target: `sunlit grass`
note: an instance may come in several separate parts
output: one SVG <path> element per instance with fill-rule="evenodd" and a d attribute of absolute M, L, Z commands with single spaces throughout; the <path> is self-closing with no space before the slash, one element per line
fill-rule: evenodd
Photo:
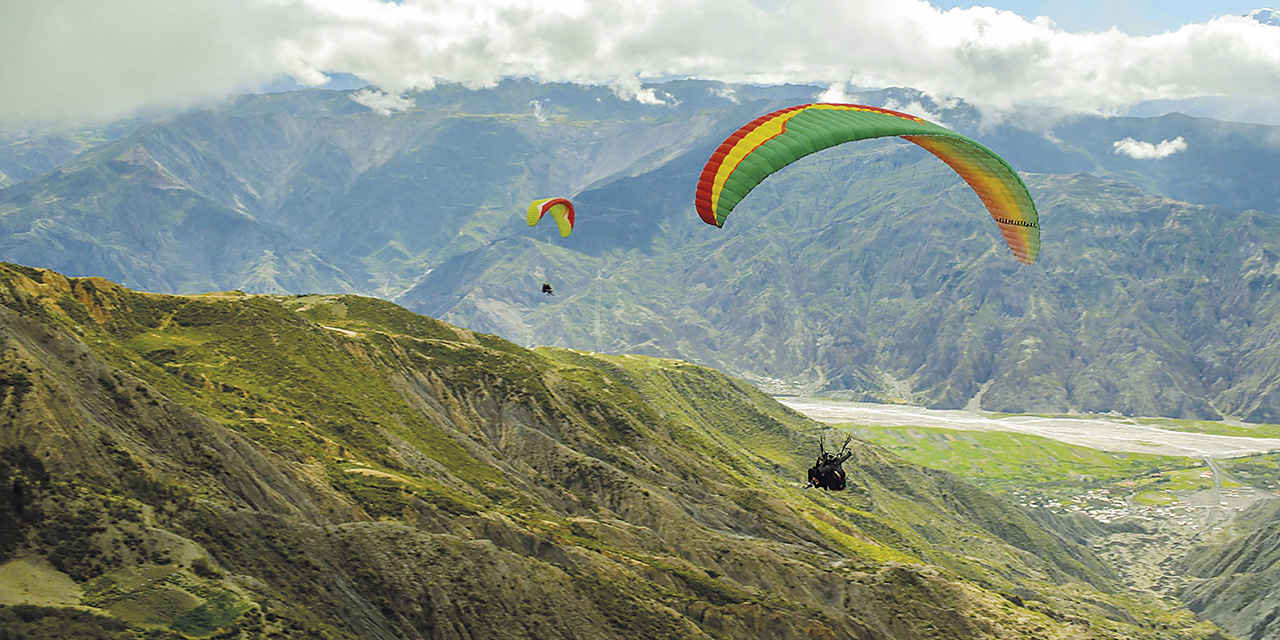
<path fill-rule="evenodd" d="M 885 427 L 844 425 L 857 438 L 877 444 L 917 464 L 952 472 L 994 492 L 1016 496 L 1023 501 L 1039 504 L 1054 500 L 1064 504 L 1090 492 L 1106 491 L 1115 496 L 1134 494 L 1146 496 L 1143 503 L 1154 504 L 1171 498 L 1157 498 L 1170 492 L 1198 490 L 1212 486 L 1212 480 L 1200 477 L 1210 471 L 1201 461 L 1183 457 L 1101 451 L 1028 434 L 959 430 L 931 427 Z"/>

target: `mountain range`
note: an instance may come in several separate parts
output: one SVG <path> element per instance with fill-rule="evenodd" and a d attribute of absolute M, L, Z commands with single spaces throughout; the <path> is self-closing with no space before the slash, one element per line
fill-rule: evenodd
<path fill-rule="evenodd" d="M 692 209 L 693 186 L 702 165 L 720 140 L 743 122 L 775 108 L 813 100 L 818 87 L 764 87 L 685 81 L 654 85 L 656 105 L 621 100 L 607 89 L 508 81 L 485 91 L 446 86 L 412 96 L 415 107 L 384 116 L 370 111 L 345 92 L 317 90 L 246 96 L 211 109 L 69 133 L 10 134 L 0 149 L 7 185 L 0 193 L 0 258 L 159 292 L 358 293 L 395 301 L 412 310 L 517 342 L 681 358 L 715 367 L 775 392 L 824 392 L 882 401 L 1015 412 L 1108 412 L 1193 418 L 1280 422 L 1280 376 L 1275 349 L 1280 246 L 1280 128 L 1171 114 L 1148 118 L 1084 116 L 1026 107 L 998 114 L 900 89 L 860 93 L 854 101 L 920 112 L 988 145 L 1024 174 L 1040 209 L 1044 246 L 1040 263 L 1021 267 L 1008 254 L 977 199 L 949 169 L 915 146 L 893 139 L 846 145 L 803 159 L 760 185 L 721 230 L 700 223 Z M 523 210 L 534 197 L 572 196 L 579 224 L 570 238 L 523 224 Z"/>

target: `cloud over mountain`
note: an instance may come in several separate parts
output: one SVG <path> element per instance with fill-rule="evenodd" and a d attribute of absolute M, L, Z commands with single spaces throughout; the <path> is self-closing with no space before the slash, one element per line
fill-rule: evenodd
<path fill-rule="evenodd" d="M 0 55 L 25 63 L 0 68 L 0 83 L 11 98 L 0 105 L 0 120 L 113 117 L 151 106 L 171 107 L 254 89 L 282 76 L 319 86 L 334 72 L 357 75 L 392 96 L 451 80 L 480 88 L 512 76 L 613 86 L 620 96 L 660 105 L 663 100 L 638 88 L 643 78 L 685 76 L 733 81 L 909 86 L 994 107 L 1032 101 L 1085 110 L 1105 110 L 1146 100 L 1213 95 L 1266 96 L 1280 101 L 1280 27 L 1243 16 L 1224 16 L 1157 35 L 1137 36 L 1119 32 L 1069 33 L 1045 17 L 1031 19 L 985 6 L 943 11 L 921 0 L 785 0 L 768 4 L 746 0 L 614 0 L 585 1 L 481 0 L 461 4 L 422 0 L 195 0 L 179 3 L 150 0 L 105 4 L 87 0 L 69 0 L 53 3 L 10 3 L 0 13 Z"/>
<path fill-rule="evenodd" d="M 351 100 L 366 107 L 375 112 L 385 116 L 389 115 L 394 112 L 402 111 L 414 107 L 414 100 L 404 97 L 385 93 L 371 89 L 363 89 L 350 95 Z"/>
<path fill-rule="evenodd" d="M 1171 140 L 1166 139 L 1158 143 L 1154 143 L 1136 140 L 1130 136 L 1113 143 L 1114 153 L 1125 155 L 1135 159 L 1162 159 L 1187 149 L 1187 144 L 1183 137 L 1179 136 Z"/>

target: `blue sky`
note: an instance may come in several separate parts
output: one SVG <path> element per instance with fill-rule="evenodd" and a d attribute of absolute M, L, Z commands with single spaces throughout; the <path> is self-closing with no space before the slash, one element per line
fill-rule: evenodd
<path fill-rule="evenodd" d="M 1038 16 L 1048 16 L 1066 31 L 1104 31 L 1113 27 L 1133 35 L 1150 35 L 1175 30 L 1184 25 L 1205 22 L 1214 17 L 1226 14 L 1244 15 L 1253 10 L 1277 4 L 1272 0 L 992 0 L 981 2 L 946 0 L 930 0 L 933 6 L 943 9 L 988 6 L 1012 11 L 1028 19 Z"/>

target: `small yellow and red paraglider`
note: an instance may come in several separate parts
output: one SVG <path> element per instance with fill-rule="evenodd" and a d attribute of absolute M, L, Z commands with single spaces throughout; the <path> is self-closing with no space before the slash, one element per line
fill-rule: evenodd
<path fill-rule="evenodd" d="M 574 226 L 575 216 L 573 204 L 566 198 L 559 197 L 555 198 L 541 199 L 533 201 L 529 207 L 527 215 L 527 226 L 535 226 L 548 213 L 555 220 L 561 236 L 566 237 L 570 234 Z"/>

